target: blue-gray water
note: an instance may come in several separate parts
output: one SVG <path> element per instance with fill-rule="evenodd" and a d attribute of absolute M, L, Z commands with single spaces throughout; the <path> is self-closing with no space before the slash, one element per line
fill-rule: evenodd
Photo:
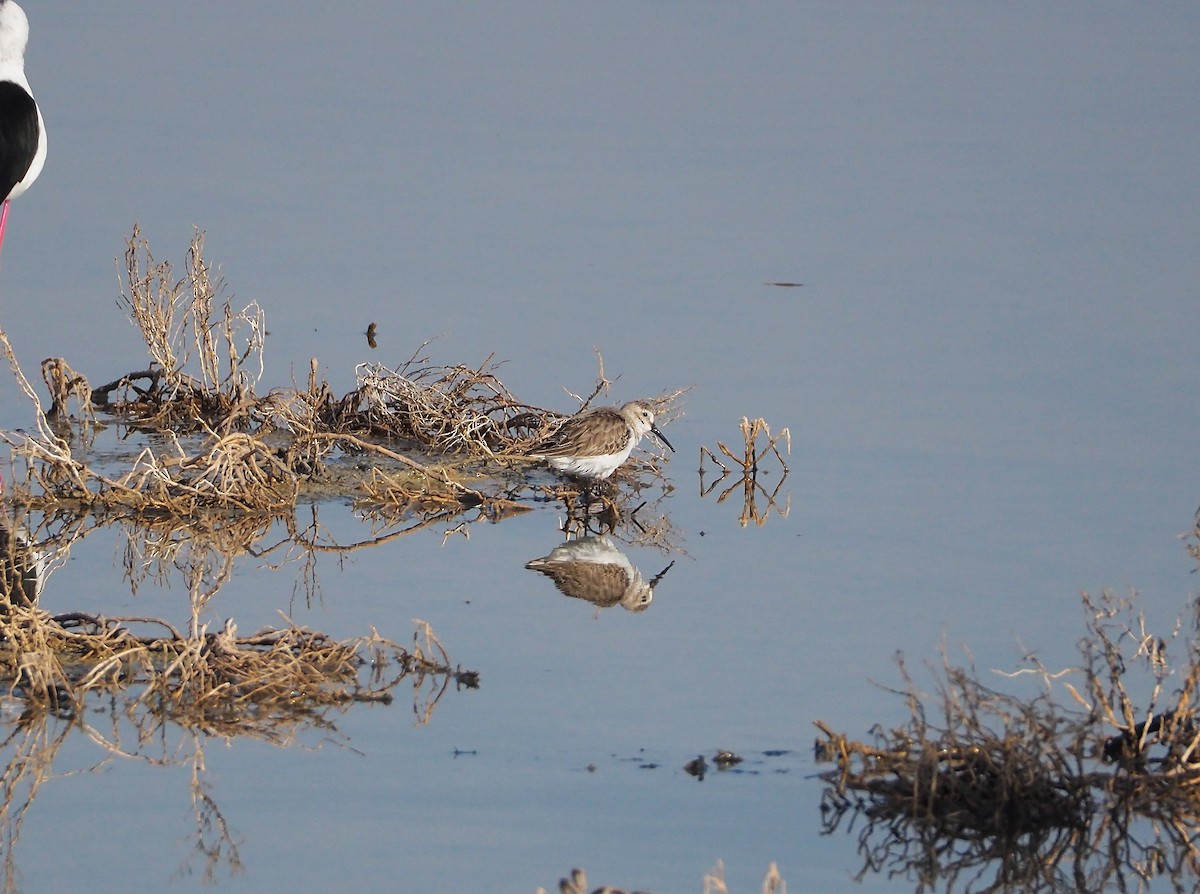
<path fill-rule="evenodd" d="M 414 616 L 429 620 L 455 660 L 483 674 L 479 692 L 450 693 L 423 728 L 403 705 L 349 710 L 340 723 L 348 748 L 207 742 L 208 780 L 239 841 L 244 870 L 220 884 L 231 891 L 387 886 L 426 891 L 531 890 L 582 864 L 595 882 L 692 892 L 719 857 L 735 891 L 755 890 L 772 859 L 795 890 L 906 890 L 912 883 L 849 880 L 859 863 L 846 836 L 819 839 L 812 719 L 855 734 L 903 720 L 903 706 L 871 684 L 896 682 L 892 653 L 936 661 L 940 641 L 970 646 L 980 668 L 1013 667 L 1025 648 L 1068 663 L 1082 628 L 1077 592 L 1136 588 L 1154 624 L 1172 619 L 1195 584 L 1179 535 L 1200 501 L 1195 452 L 1200 411 L 1196 341 L 1200 12 L 1187 3 L 1149 7 L 909 4 L 322 4 L 34 4 L 27 70 L 50 131 L 43 177 L 13 207 L 0 266 L 0 321 L 30 376 L 43 357 L 62 356 L 97 382 L 144 365 L 141 343 L 117 306 L 116 257 L 136 220 L 159 258 L 177 263 L 197 225 L 236 299 L 257 300 L 268 312 L 267 387 L 305 377 L 310 356 L 341 391 L 360 361 L 399 364 L 430 336 L 438 363 L 507 359 L 501 378 L 524 400 L 565 410 L 592 385 L 599 348 L 618 401 L 691 385 L 672 438 L 670 511 L 687 548 L 640 615 L 568 601 L 523 565 L 559 543 L 553 509 L 445 539 L 439 530 L 321 566 L 323 600 L 310 608 L 292 603 L 294 570 L 263 571 L 247 560 L 210 610 L 249 629 L 286 609 L 302 623 L 348 637 L 369 628 L 406 640 Z M 97 772 L 54 779 L 40 788 L 13 853 L 27 889 L 190 887 L 188 771 L 114 759 Z M 698 447 L 737 442 L 743 414 L 791 428 L 790 517 L 742 530 L 735 506 L 697 497 Z M 46 607 L 187 617 L 182 586 L 130 595 L 113 566 L 119 546 L 97 537 L 50 579 Z M 746 773 L 691 780 L 678 767 L 712 748 L 791 751 Z M 30 428 L 32 415 L 9 379 L 0 380 L 0 427 Z M 100 760 L 99 747 L 71 739 L 55 772 Z M 631 558 L 649 577 L 671 558 L 631 549 Z M 326 505 L 322 520 L 349 534 L 349 510 Z M 369 352 L 361 332 L 377 320 L 381 348 Z"/>

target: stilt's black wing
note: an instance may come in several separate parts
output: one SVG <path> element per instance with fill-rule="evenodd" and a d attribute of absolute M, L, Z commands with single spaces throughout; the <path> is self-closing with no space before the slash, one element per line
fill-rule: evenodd
<path fill-rule="evenodd" d="M 38 129 L 37 107 L 33 98 L 22 86 L 10 81 L 0 81 L 0 200 L 7 198 L 15 185 L 25 177 L 36 154 L 39 136 Z"/>

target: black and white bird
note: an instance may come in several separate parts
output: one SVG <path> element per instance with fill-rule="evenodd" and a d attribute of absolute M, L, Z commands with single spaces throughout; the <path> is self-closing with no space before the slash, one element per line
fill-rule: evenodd
<path fill-rule="evenodd" d="M 0 249 L 2 247 L 10 200 L 21 195 L 41 172 L 46 156 L 46 137 L 41 113 L 33 96 L 24 69 L 24 56 L 29 34 L 28 20 L 24 11 L 14 0 L 0 0 L 0 196 L 3 200 L 0 210 Z"/>

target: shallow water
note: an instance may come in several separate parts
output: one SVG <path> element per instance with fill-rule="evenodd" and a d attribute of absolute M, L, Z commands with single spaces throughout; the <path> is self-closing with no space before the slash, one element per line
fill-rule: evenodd
<path fill-rule="evenodd" d="M 40 181 L 13 206 L 0 267 L 0 320 L 29 376 L 50 355 L 102 382 L 145 363 L 140 343 L 117 307 L 113 260 L 137 220 L 157 256 L 180 265 L 193 225 L 201 226 L 236 298 L 264 306 L 270 331 L 264 388 L 304 379 L 312 355 L 336 389 L 350 389 L 358 362 L 402 363 L 428 337 L 434 362 L 478 364 L 494 352 L 506 385 L 528 402 L 567 411 L 592 386 L 599 348 L 617 402 L 693 385 L 671 427 L 669 511 L 682 551 L 626 550 L 647 580 L 676 560 L 640 614 L 566 598 L 525 564 L 561 543 L 555 507 L 445 537 L 439 529 L 319 563 L 320 597 L 307 604 L 294 565 L 271 571 L 246 558 L 209 610 L 247 630 L 287 614 L 338 637 L 378 630 L 405 641 L 416 617 L 430 622 L 455 661 L 482 674 L 479 691 L 449 691 L 420 727 L 406 702 L 347 710 L 337 729 L 285 748 L 245 740 L 204 742 L 205 782 L 238 841 L 239 867 L 217 866 L 223 890 L 384 886 L 433 891 L 535 890 L 581 864 L 591 880 L 656 891 L 694 891 L 719 857 L 734 891 L 756 890 L 771 860 L 795 890 L 908 890 L 912 880 L 850 879 L 860 865 L 848 836 L 820 838 L 813 719 L 857 735 L 904 720 L 904 705 L 872 683 L 897 683 L 893 653 L 936 662 L 940 643 L 969 646 L 980 669 L 1014 667 L 1027 648 L 1064 665 L 1083 629 L 1077 592 L 1137 588 L 1153 625 L 1170 623 L 1196 584 L 1180 541 L 1196 510 L 1197 360 L 1195 335 L 1197 12 L 1186 4 L 1143 10 L 762 4 L 759 8 L 511 5 L 466 10 L 364 3 L 297 14 L 292 5 L 156 7 L 122 2 L 76 9 L 33 8 L 27 70 L 50 128 L 50 156 Z M 77 734 L 65 740 L 11 850 L 20 888 L 126 890 L 130 883 L 200 887 L 188 769 L 115 758 Z M 699 446 L 737 445 L 742 415 L 792 430 L 787 516 L 741 528 L 740 496 L 700 498 Z M 125 585 L 119 535 L 104 531 L 81 543 L 46 585 L 46 608 L 186 618 L 186 588 Z M 681 765 L 721 746 L 745 755 L 744 771 L 691 779 Z M 31 411 L 8 379 L 0 382 L 0 428 L 32 428 Z M 364 531 L 345 505 L 319 504 L 320 521 L 350 540 Z M 378 321 L 377 350 L 361 333 Z"/>

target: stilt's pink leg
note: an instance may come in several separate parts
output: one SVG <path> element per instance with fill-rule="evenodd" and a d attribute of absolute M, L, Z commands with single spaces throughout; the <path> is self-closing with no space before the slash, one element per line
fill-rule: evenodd
<path fill-rule="evenodd" d="M 0 249 L 2 249 L 3 239 L 8 213 L 10 201 L 5 199 L 0 207 Z M 0 493 L 4 492 L 4 481 L 2 473 L 0 473 Z"/>
<path fill-rule="evenodd" d="M 2 208 L 0 208 L 0 250 L 2 250 L 3 241 L 10 202 L 7 198 L 2 202 Z"/>

